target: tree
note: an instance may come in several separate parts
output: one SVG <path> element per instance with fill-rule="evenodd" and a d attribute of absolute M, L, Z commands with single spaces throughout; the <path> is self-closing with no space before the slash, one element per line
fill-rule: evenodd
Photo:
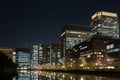
<path fill-rule="evenodd" d="M 83 67 L 85 64 L 86 63 L 84 59 L 80 59 L 79 58 L 78 63 L 77 65 L 80 67 Z"/>
<path fill-rule="evenodd" d="M 88 66 L 91 68 L 89 69 L 93 69 L 95 67 L 95 63 L 92 61 L 91 60 L 88 64 Z"/>
<path fill-rule="evenodd" d="M 0 68 L 5 67 L 11 67 L 16 68 L 17 66 L 17 64 L 13 63 L 13 61 L 6 56 L 3 52 L 0 52 Z"/>

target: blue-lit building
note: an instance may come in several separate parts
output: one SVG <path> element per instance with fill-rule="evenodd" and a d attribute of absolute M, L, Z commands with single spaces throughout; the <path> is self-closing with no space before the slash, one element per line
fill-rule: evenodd
<path fill-rule="evenodd" d="M 42 44 L 37 45 L 33 45 L 32 61 L 33 66 L 36 66 L 46 64 L 54 64 L 60 61 L 61 57 L 61 43 L 51 43 L 53 44 L 45 45 L 40 45 Z"/>
<path fill-rule="evenodd" d="M 32 58 L 32 64 L 36 66 L 39 64 L 41 64 L 45 63 L 44 60 L 45 62 L 44 57 L 44 45 L 38 44 L 40 45 L 33 45 L 33 49 Z"/>
<path fill-rule="evenodd" d="M 30 49 L 24 48 L 16 48 L 14 54 L 16 54 L 16 62 L 18 65 L 18 67 L 26 66 L 30 66 Z"/>

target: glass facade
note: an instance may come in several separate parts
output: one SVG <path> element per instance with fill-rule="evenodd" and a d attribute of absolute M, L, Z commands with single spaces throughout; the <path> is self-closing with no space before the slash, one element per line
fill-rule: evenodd
<path fill-rule="evenodd" d="M 59 61 L 61 58 L 61 43 L 53 43 L 49 45 L 46 45 L 46 63 L 51 63 L 49 64 L 54 63 L 52 64 L 59 62 Z"/>
<path fill-rule="evenodd" d="M 82 41 L 84 41 L 78 37 L 78 38 L 66 37 L 66 49 L 67 49 L 81 42 Z"/>
<path fill-rule="evenodd" d="M 96 33 L 103 35 L 103 36 L 107 36 L 118 39 L 119 37 L 119 28 L 118 17 L 116 13 L 107 12 L 101 11 L 100 12 L 96 12 L 92 17 L 91 26 L 95 28 L 93 28 L 94 34 L 98 34 Z"/>
<path fill-rule="evenodd" d="M 15 50 L 16 54 L 16 64 L 17 62 L 19 67 L 24 66 L 30 66 L 30 50 L 28 49 L 17 49 Z"/>
<path fill-rule="evenodd" d="M 108 58 L 107 61 L 113 63 L 112 65 L 116 66 L 114 67 L 116 68 L 120 68 L 120 40 L 118 39 L 116 39 L 116 40 L 110 43 L 107 43 L 106 46 L 106 52 L 108 55 L 107 54 Z"/>
<path fill-rule="evenodd" d="M 64 59 L 66 56 L 66 50 L 73 47 L 75 45 L 81 42 L 82 42 L 87 39 L 92 35 L 92 31 L 91 33 L 92 28 L 87 26 L 75 25 L 65 25 L 63 28 L 61 35 L 62 49 L 62 55 Z"/>
<path fill-rule="evenodd" d="M 34 45 L 33 48 L 32 61 L 33 59 L 33 65 L 38 65 L 38 45 Z"/>
<path fill-rule="evenodd" d="M 44 48 L 43 45 L 39 44 L 41 45 L 34 45 L 33 48 L 33 52 L 32 57 L 33 65 L 43 64 L 43 58 L 44 54 L 43 56 L 44 52 Z"/>

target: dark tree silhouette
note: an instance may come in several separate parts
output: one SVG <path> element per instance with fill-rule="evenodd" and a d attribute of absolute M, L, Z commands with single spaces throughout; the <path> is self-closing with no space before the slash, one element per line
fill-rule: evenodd
<path fill-rule="evenodd" d="M 0 52 L 0 69 L 2 67 L 9 66 L 13 67 L 17 67 L 17 64 L 13 63 L 13 61 L 6 56 L 3 52 Z"/>
<path fill-rule="evenodd" d="M 4 78 L 6 77 L 4 76 L 8 76 L 6 78 L 10 77 L 8 78 L 10 78 L 15 74 L 17 73 L 17 64 L 16 63 L 12 63 L 14 62 L 6 56 L 3 52 L 0 52 L 0 79 L 1 80 L 1 78 L 5 77 Z"/>

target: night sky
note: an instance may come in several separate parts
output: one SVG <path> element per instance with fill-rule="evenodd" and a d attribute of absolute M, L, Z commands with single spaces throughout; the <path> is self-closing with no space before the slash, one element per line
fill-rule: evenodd
<path fill-rule="evenodd" d="M 90 25 L 90 21 L 91 15 L 98 11 L 102 11 L 101 10 L 105 11 L 114 12 L 118 13 L 118 16 L 120 16 L 120 0 L 15 0 L 3 0 L 1 1 L 0 2 L 0 47 L 17 47 L 22 48 L 27 47 L 29 48 L 33 46 L 31 45 L 38 44 L 46 44 L 55 43 L 60 41 L 60 35 L 61 29 L 64 25 L 65 24 L 70 24 L 87 25 L 89 26 Z"/>

